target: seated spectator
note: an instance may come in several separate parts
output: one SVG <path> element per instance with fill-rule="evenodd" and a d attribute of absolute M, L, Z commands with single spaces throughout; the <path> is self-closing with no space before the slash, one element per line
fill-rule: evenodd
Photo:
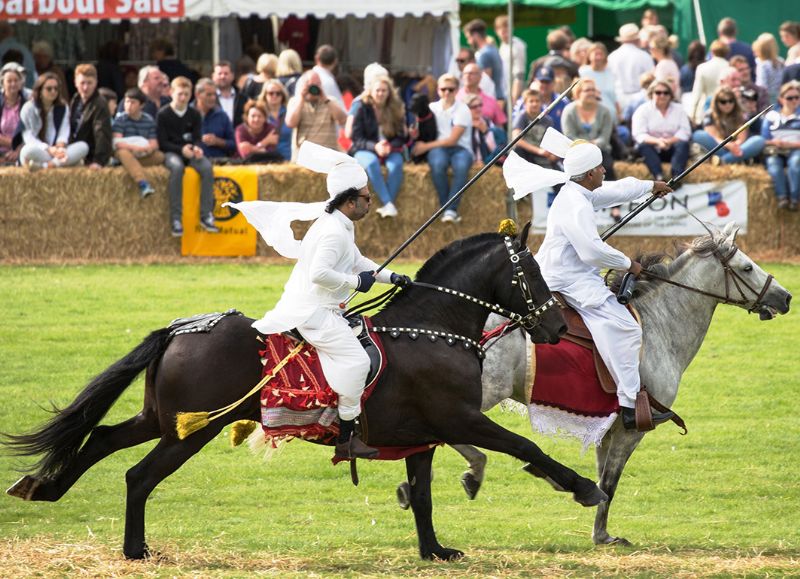
<path fill-rule="evenodd" d="M 671 161 L 671 176 L 676 177 L 685 169 L 688 158 L 689 141 L 691 134 L 691 130 L 688 118 L 682 106 L 674 101 L 671 86 L 665 81 L 656 80 L 650 85 L 649 93 L 651 100 L 645 103 L 637 109 L 632 118 L 632 137 L 654 180 L 664 181 L 661 161 Z"/>
<path fill-rule="evenodd" d="M 255 100 L 260 96 L 264 83 L 268 80 L 275 78 L 278 64 L 278 57 L 270 53 L 264 53 L 260 55 L 256 64 L 256 74 L 248 79 L 245 83 L 242 92 L 248 99 Z"/>
<path fill-rule="evenodd" d="M 337 124 L 345 124 L 347 115 L 336 99 L 329 98 L 322 88 L 322 83 L 319 75 L 316 71 L 312 70 L 303 74 L 298 82 L 295 96 L 289 100 L 287 107 L 286 122 L 287 126 L 294 129 L 292 148 L 292 160 L 296 159 L 297 152 L 302 143 L 307 140 L 334 150 L 338 149 L 337 134 Z"/>
<path fill-rule="evenodd" d="M 376 212 L 384 218 L 395 217 L 398 213 L 395 202 L 403 180 L 403 151 L 406 140 L 405 109 L 390 78 L 386 76 L 378 76 L 363 93 L 361 103 L 353 121 L 352 144 L 350 152 L 366 171 L 373 188 L 383 205 Z M 384 179 L 381 171 L 382 164 L 386 166 L 388 178 Z"/>
<path fill-rule="evenodd" d="M 176 57 L 175 51 L 175 47 L 172 41 L 165 38 L 155 38 L 150 45 L 150 55 L 152 60 L 156 62 L 156 66 L 164 73 L 169 81 L 181 76 L 186 77 L 193 85 L 198 79 L 200 75 Z"/>
<path fill-rule="evenodd" d="M 458 98 L 465 102 L 467 95 L 474 95 L 478 96 L 482 105 L 482 109 L 481 114 L 495 125 L 504 126 L 508 118 L 498 104 L 497 100 L 481 91 L 479 84 L 482 72 L 477 63 L 470 63 L 464 67 L 462 75 L 462 86 L 457 95 Z"/>
<path fill-rule="evenodd" d="M 285 87 L 279 80 L 273 79 L 266 82 L 258 101 L 264 103 L 267 113 L 267 122 L 275 128 L 278 135 L 278 140 L 276 148 L 277 153 L 281 156 L 282 160 L 289 161 L 291 158 L 292 129 L 286 123 L 286 113 L 289 96 Z"/>
<path fill-rule="evenodd" d="M 734 91 L 727 87 L 720 87 L 713 96 L 710 112 L 704 119 L 703 129 L 693 132 L 692 140 L 707 151 L 711 150 L 720 142 L 735 132 L 744 122 L 744 115 Z M 764 147 L 764 139 L 759 135 L 748 136 L 748 130 L 743 130 L 737 137 L 715 154 L 716 162 L 724 164 L 739 163 L 753 158 L 760 154 Z"/>
<path fill-rule="evenodd" d="M 20 121 L 21 110 L 26 100 L 23 94 L 24 78 L 17 66 L 6 64 L 0 71 L 0 117 L 0 165 L 12 165 L 17 163 L 22 142 L 22 131 L 23 127 Z"/>
<path fill-rule="evenodd" d="M 233 85 L 234 77 L 230 61 L 221 60 L 215 64 L 212 75 L 212 80 L 216 88 L 218 104 L 231 122 L 234 128 L 238 126 L 242 121 L 244 112 L 244 106 L 247 99 L 238 88 Z"/>
<path fill-rule="evenodd" d="M 727 60 L 729 53 L 728 45 L 718 40 L 711 42 L 710 52 L 713 57 L 706 62 L 699 64 L 696 69 L 689 114 L 695 124 L 699 126 L 704 116 L 704 105 L 719 85 L 719 81 L 722 74 L 730 66 Z"/>
<path fill-rule="evenodd" d="M 669 82 L 677 100 L 681 100 L 680 79 L 680 71 L 677 65 L 671 56 L 671 47 L 668 39 L 664 37 L 660 36 L 650 41 L 649 47 L 650 53 L 656 63 L 654 74 L 656 79 Z"/>
<path fill-rule="evenodd" d="M 495 152 L 497 152 L 497 146 L 492 129 L 494 128 L 492 122 L 482 114 L 483 105 L 479 96 L 474 94 L 470 94 L 461 100 L 469 107 L 472 120 L 471 139 L 471 150 L 474 160 L 473 164 L 478 167 L 482 166 L 493 158 Z"/>
<path fill-rule="evenodd" d="M 215 224 L 213 214 L 215 202 L 213 191 L 213 169 L 211 163 L 204 155 L 202 147 L 202 118 L 198 111 L 188 106 L 192 91 L 191 81 L 184 77 L 177 77 L 171 82 L 172 102 L 160 110 L 156 118 L 157 136 L 160 150 L 165 153 L 165 165 L 169 171 L 168 188 L 170 207 L 170 222 L 172 237 L 179 237 L 183 236 L 182 213 L 183 179 L 186 165 L 195 169 L 200 177 L 200 226 L 209 233 L 218 233 L 219 229 Z"/>
<path fill-rule="evenodd" d="M 517 143 L 514 148 L 515 152 L 527 161 L 548 168 L 556 168 L 559 158 L 539 146 L 547 129 L 553 126 L 553 121 L 549 116 L 545 116 L 524 135 Z M 524 111 L 517 118 L 512 129 L 512 139 L 516 138 L 542 111 L 542 105 L 539 91 L 532 89 L 527 89 L 521 96 L 524 106 Z"/>
<path fill-rule="evenodd" d="M 787 21 L 780 24 L 779 33 L 782 43 L 788 48 L 785 64 L 787 67 L 795 64 L 800 64 L 800 23 L 791 21 Z"/>
<path fill-rule="evenodd" d="M 112 120 L 117 115 L 118 101 L 117 94 L 112 90 L 108 88 L 103 87 L 99 87 L 97 91 L 102 98 L 106 101 L 109 115 Z"/>
<path fill-rule="evenodd" d="M 784 62 L 778 55 L 778 47 L 775 37 L 769 33 L 761 33 L 753 43 L 752 47 L 756 58 L 756 73 L 755 84 L 766 89 L 769 96 L 769 103 L 776 103 L 781 84 L 781 79 L 784 67 Z"/>
<path fill-rule="evenodd" d="M 592 143 L 598 146 L 602 153 L 602 164 L 606 171 L 606 178 L 611 181 L 616 180 L 611 152 L 611 138 L 614 127 L 614 123 L 611 114 L 606 107 L 599 106 L 599 94 L 595 84 L 591 79 L 586 79 L 573 90 L 575 100 L 566 107 L 562 116 L 562 122 L 563 134 L 573 140 L 581 139 Z"/>
<path fill-rule="evenodd" d="M 166 75 L 160 71 L 158 67 L 149 65 L 141 68 L 138 73 L 138 79 L 137 84 L 139 88 L 148 99 L 142 111 L 155 119 L 159 110 L 164 106 L 170 102 L 169 91 L 169 85 Z M 123 112 L 123 102 L 119 102 L 117 110 L 117 113 Z"/>
<path fill-rule="evenodd" d="M 542 104 L 542 110 L 546 109 L 559 95 L 554 90 L 554 76 L 552 70 L 547 67 L 541 67 L 536 74 L 536 82 Z M 552 108 L 548 114 L 551 119 L 556 130 L 561 130 L 561 118 L 564 108 L 568 105 L 570 101 L 569 97 L 565 97 Z"/>
<path fill-rule="evenodd" d="M 24 144 L 19 154 L 20 164 L 32 171 L 56 167 L 73 166 L 81 162 L 88 154 L 89 146 L 84 142 L 69 143 L 70 131 L 70 113 L 68 105 L 60 98 L 61 91 L 58 76 L 52 73 L 45 73 L 39 77 L 34 84 L 31 99 L 24 104 L 20 112 L 20 121 L 23 125 L 22 137 Z"/>
<path fill-rule="evenodd" d="M 757 106 L 758 96 L 755 90 L 751 89 L 745 89 L 740 91 L 738 100 L 743 112 L 745 122 L 750 120 L 757 115 L 760 111 Z M 749 129 L 750 134 L 761 134 L 763 122 L 763 116 L 753 122 L 750 126 Z"/>
<path fill-rule="evenodd" d="M 243 163 L 249 164 L 279 162 L 284 160 L 277 151 L 278 135 L 275 127 L 267 121 L 267 110 L 265 104 L 261 101 L 251 101 L 245 105 L 244 121 L 236 128 L 236 146 Z"/>
<path fill-rule="evenodd" d="M 458 79 L 449 73 L 439 76 L 437 88 L 440 99 L 429 106 L 437 122 L 437 137 L 435 141 L 429 142 L 418 141 L 414 146 L 413 152 L 414 156 L 428 153 L 427 159 L 431 169 L 431 174 L 439 199 L 440 205 L 444 206 L 467 182 L 468 172 L 473 160 L 471 149 L 471 130 L 472 124 L 470 111 L 466 105 L 455 98 L 458 87 Z M 462 220 L 457 211 L 459 199 L 444 211 L 441 221 L 445 223 L 457 223 Z M 448 185 L 448 170 L 451 166 L 453 171 L 452 185 Z"/>
<path fill-rule="evenodd" d="M 615 90 L 616 81 L 612 72 L 607 65 L 608 51 L 603 43 L 598 42 L 591 45 L 587 53 L 588 63 L 579 69 L 579 74 L 581 78 L 592 80 L 597 92 L 592 99 L 599 102 L 611 113 L 611 117 L 615 125 L 621 113 Z"/>
<path fill-rule="evenodd" d="M 294 96 L 296 84 L 303 72 L 301 56 L 296 51 L 290 48 L 284 50 L 279 54 L 276 72 L 277 78 L 285 88 L 289 97 Z"/>
<path fill-rule="evenodd" d="M 163 153 L 158 148 L 156 121 L 148 114 L 143 112 L 143 108 L 147 101 L 147 97 L 137 88 L 127 89 L 123 101 L 124 111 L 115 117 L 112 124 L 112 141 L 116 157 L 138 186 L 141 198 L 143 199 L 154 193 L 155 189 L 146 178 L 142 166 L 156 166 L 162 164 L 165 158 Z"/>
<path fill-rule="evenodd" d="M 679 68 L 680 80 L 680 85 L 681 93 L 685 95 L 691 93 L 694 84 L 696 68 L 700 64 L 705 62 L 706 48 L 700 40 L 695 40 L 689 43 L 687 51 L 687 62 Z"/>
<path fill-rule="evenodd" d="M 111 133 L 111 120 L 108 105 L 103 97 L 97 92 L 97 73 L 93 64 L 79 64 L 75 70 L 75 84 L 77 91 L 70 104 L 71 143 L 80 142 L 86 143 L 89 149 L 84 161 L 91 169 L 98 169 L 107 165 L 113 153 Z"/>
<path fill-rule="evenodd" d="M 202 126 L 201 130 L 202 138 L 201 147 L 206 158 L 212 161 L 236 156 L 236 145 L 233 126 L 224 111 L 218 106 L 216 88 L 212 80 L 208 78 L 200 78 L 195 87 L 195 99 L 194 108 L 202 115 Z"/>
<path fill-rule="evenodd" d="M 762 135 L 766 142 L 766 166 L 773 183 L 779 209 L 787 209 L 798 212 L 798 203 L 800 203 L 800 117 L 797 113 L 800 102 L 800 81 L 791 81 L 781 87 L 778 99 L 780 110 L 771 110 L 765 116 L 762 126 Z"/>
<path fill-rule="evenodd" d="M 388 76 L 389 74 L 387 69 L 378 63 L 374 62 L 366 66 L 363 72 L 363 85 L 365 88 L 370 87 L 375 79 L 381 76 Z M 344 136 L 348 139 L 352 139 L 352 128 L 355 116 L 361 104 L 362 95 L 358 94 L 351 102 L 344 128 Z"/>
<path fill-rule="evenodd" d="M 755 91 L 758 97 L 757 101 L 758 105 L 759 111 L 767 107 L 771 102 L 767 89 L 754 83 L 751 79 L 751 71 L 750 66 L 746 58 L 740 54 L 730 59 L 730 67 L 735 68 L 739 75 L 734 79 L 729 70 L 725 71 L 720 79 L 720 85 L 729 87 L 734 89 L 738 96 L 742 90 L 749 89 Z"/>

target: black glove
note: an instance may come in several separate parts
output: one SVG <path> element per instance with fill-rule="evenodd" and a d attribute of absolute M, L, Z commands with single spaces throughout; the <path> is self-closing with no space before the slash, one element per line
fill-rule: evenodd
<path fill-rule="evenodd" d="M 358 274 L 358 284 L 355 290 L 361 292 L 368 292 L 376 281 L 373 271 L 363 271 Z"/>
<path fill-rule="evenodd" d="M 396 273 L 392 273 L 390 279 L 391 283 L 394 285 L 402 288 L 410 286 L 413 283 L 410 277 L 406 275 Z"/>

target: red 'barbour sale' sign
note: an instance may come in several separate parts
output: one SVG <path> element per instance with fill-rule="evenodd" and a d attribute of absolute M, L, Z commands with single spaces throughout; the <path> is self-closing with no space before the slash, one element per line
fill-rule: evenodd
<path fill-rule="evenodd" d="M 62 20 L 66 19 L 83 20 L 133 19 L 140 18 L 178 18 L 184 16 L 184 0 L 0 0 L 0 20 Z"/>

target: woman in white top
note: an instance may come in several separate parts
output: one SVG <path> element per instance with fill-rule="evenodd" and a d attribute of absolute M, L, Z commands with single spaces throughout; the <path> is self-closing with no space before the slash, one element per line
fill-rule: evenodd
<path fill-rule="evenodd" d="M 24 126 L 22 134 L 24 144 L 20 152 L 20 164 L 34 170 L 52 167 L 72 166 L 81 162 L 88 155 L 89 147 L 85 142 L 79 141 L 68 145 L 70 134 L 69 106 L 60 99 L 60 80 L 54 73 L 43 73 L 35 82 L 30 100 L 23 105 L 20 115 L 20 119 Z"/>
<path fill-rule="evenodd" d="M 781 81 L 784 68 L 784 61 L 778 55 L 778 46 L 775 37 L 769 33 L 763 33 L 753 42 L 752 46 L 756 59 L 756 77 L 755 81 L 756 85 L 764 87 L 767 91 L 770 103 L 777 103 L 777 99 L 781 86 Z"/>
<path fill-rule="evenodd" d="M 664 37 L 658 37 L 651 40 L 649 45 L 651 57 L 657 62 L 654 73 L 657 80 L 664 80 L 669 82 L 676 100 L 680 100 L 681 96 L 680 85 L 680 70 L 671 55 L 671 46 L 668 39 Z"/>
<path fill-rule="evenodd" d="M 782 23 L 779 29 L 779 34 L 782 42 L 788 49 L 785 64 L 787 66 L 800 62 L 800 23 L 792 21 L 787 21 Z"/>
<path fill-rule="evenodd" d="M 437 122 L 437 139 L 430 142 L 417 142 L 412 152 L 415 157 L 428 152 L 427 159 L 431 169 L 431 174 L 440 202 L 442 206 L 466 184 L 469 169 L 473 162 L 473 156 L 471 150 L 471 138 L 472 118 L 468 106 L 455 98 L 459 85 L 458 79 L 453 74 L 444 74 L 438 78 L 437 86 L 440 99 L 429 106 Z M 441 218 L 442 222 L 460 222 L 461 218 L 457 212 L 458 200 L 446 210 Z M 451 166 L 453 171 L 452 184 L 448 184 L 447 170 Z"/>
<path fill-rule="evenodd" d="M 588 78 L 594 80 L 596 87 L 600 94 L 600 104 L 604 105 L 610 112 L 615 125 L 617 124 L 621 111 L 618 102 L 615 87 L 615 77 L 611 70 L 607 65 L 608 53 L 604 44 L 600 42 L 595 42 L 589 49 L 587 54 L 588 64 L 580 67 L 578 75 L 582 78 Z"/>

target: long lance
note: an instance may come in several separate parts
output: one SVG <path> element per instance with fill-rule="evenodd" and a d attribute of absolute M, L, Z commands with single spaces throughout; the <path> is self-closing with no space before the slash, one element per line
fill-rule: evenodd
<path fill-rule="evenodd" d="M 528 125 L 485 165 L 452 197 L 443 205 L 415 232 L 398 247 L 378 268 L 375 272 L 375 276 L 385 268 L 446 210 L 454 203 L 483 175 L 502 157 L 508 153 L 516 144 L 521 139 L 583 80 L 577 79 L 534 119 Z M 340 303 L 342 310 L 354 298 L 357 292 L 352 292 L 344 302 Z"/>
<path fill-rule="evenodd" d="M 763 110 L 751 119 L 745 123 L 729 136 L 719 143 L 688 168 L 676 177 L 672 177 L 666 185 L 672 187 L 678 183 L 691 172 L 734 139 L 742 132 L 748 128 L 758 119 L 771 109 L 773 105 L 770 105 Z M 621 220 L 602 233 L 601 238 L 604 242 L 634 218 L 653 202 L 659 195 L 653 194 L 629 213 Z"/>

